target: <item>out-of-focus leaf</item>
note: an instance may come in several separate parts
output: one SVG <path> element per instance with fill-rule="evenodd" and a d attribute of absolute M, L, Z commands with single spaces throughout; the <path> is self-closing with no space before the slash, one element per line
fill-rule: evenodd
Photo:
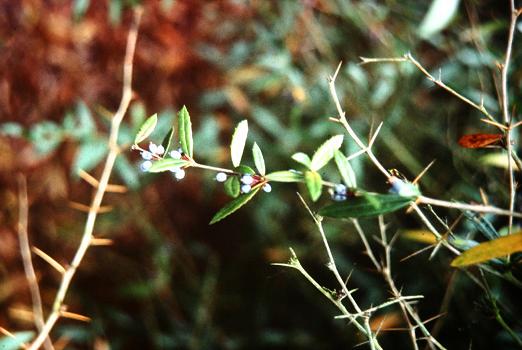
<path fill-rule="evenodd" d="M 483 164 L 484 165 L 491 166 L 499 168 L 506 169 L 508 168 L 508 157 L 506 152 L 491 152 L 479 158 L 479 163 Z M 513 167 L 515 170 L 519 170 L 515 162 L 513 162 Z"/>
<path fill-rule="evenodd" d="M 35 147 L 38 153 L 42 154 L 46 154 L 52 152 L 61 142 L 63 137 L 63 133 L 60 127 L 56 123 L 49 121 L 43 121 L 43 122 L 36 124 L 30 129 L 29 134 L 29 138 Z"/>
<path fill-rule="evenodd" d="M 292 182 L 302 182 L 304 178 L 303 174 L 293 171 L 277 171 L 266 175 L 266 179 L 270 181 L 279 182 L 283 182 L 287 183 Z"/>
<path fill-rule="evenodd" d="M 189 113 L 186 107 L 187 106 L 183 106 L 181 110 L 179 111 L 178 116 L 178 127 L 179 137 L 181 145 L 183 152 L 191 158 L 193 157 L 193 144 L 192 127 Z"/>
<path fill-rule="evenodd" d="M 261 150 L 257 144 L 258 143 L 254 143 L 252 150 L 255 165 L 260 175 L 264 176 L 266 171 L 264 158 Z"/>
<path fill-rule="evenodd" d="M 147 138 L 154 130 L 156 126 L 157 122 L 157 114 L 154 114 L 148 118 L 141 126 L 135 138 L 134 143 L 137 144 L 141 142 Z"/>
<path fill-rule="evenodd" d="M 210 222 L 210 226 L 211 225 L 223 219 L 231 214 L 236 211 L 243 206 L 254 197 L 257 192 L 261 189 L 261 186 L 257 186 L 248 193 L 243 194 L 238 197 L 230 202 L 216 213 Z"/>
<path fill-rule="evenodd" d="M 79 170 L 89 171 L 99 164 L 107 153 L 109 149 L 105 140 L 100 138 L 95 138 L 80 144 L 75 156 L 72 167 L 72 172 L 77 175 Z"/>
<path fill-rule="evenodd" d="M 306 154 L 302 152 L 299 152 L 292 155 L 291 158 L 297 162 L 303 165 L 307 168 L 310 169 L 311 165 L 311 161 L 310 157 Z"/>
<path fill-rule="evenodd" d="M 90 0 L 74 0 L 73 3 L 73 15 L 76 21 L 82 18 L 83 18 L 88 9 L 90 4 Z"/>
<path fill-rule="evenodd" d="M 230 148 L 231 152 L 231 158 L 233 166 L 236 167 L 240 165 L 243 153 L 245 146 L 248 133 L 248 120 L 242 120 L 237 126 L 232 137 Z"/>
<path fill-rule="evenodd" d="M 467 219 L 470 220 L 477 229 L 479 231 L 489 240 L 493 240 L 501 236 L 493 226 L 487 219 L 485 216 L 469 211 L 464 211 L 464 214 Z"/>
<path fill-rule="evenodd" d="M 335 203 L 322 208 L 319 212 L 320 215 L 329 217 L 338 218 L 372 217 L 396 211 L 409 205 L 416 197 L 405 197 L 394 194 L 363 193 L 363 195 L 350 198 L 342 202 Z"/>
<path fill-rule="evenodd" d="M 334 159 L 340 174 L 344 182 L 348 187 L 353 188 L 357 187 L 355 173 L 349 162 L 342 152 L 337 149 L 334 153 Z"/>
<path fill-rule="evenodd" d="M 190 164 L 190 162 L 184 159 L 165 158 L 153 162 L 152 166 L 151 167 L 148 171 L 149 172 L 155 173 L 169 171 L 173 169 L 178 168 L 184 167 Z"/>
<path fill-rule="evenodd" d="M 229 177 L 228 177 L 224 184 L 225 193 L 230 196 L 234 198 L 238 197 L 240 193 L 240 181 L 238 177 L 236 176 L 231 176 Z"/>
<path fill-rule="evenodd" d="M 136 167 L 131 164 L 127 158 L 123 156 L 118 156 L 115 162 L 115 169 L 117 173 L 123 181 L 127 187 L 133 190 L 139 189 L 140 182 L 138 174 Z"/>
<path fill-rule="evenodd" d="M 322 144 L 317 150 L 312 157 L 310 169 L 314 171 L 318 171 L 328 163 L 334 156 L 334 152 L 340 148 L 342 144 L 343 140 L 343 135 L 336 135 L 331 138 Z"/>
<path fill-rule="evenodd" d="M 480 244 L 463 252 L 463 253 L 452 261 L 451 266 L 458 267 L 467 266 L 477 264 L 496 258 L 498 258 L 509 255 L 513 253 L 522 251 L 522 232 L 518 232 L 508 236 L 500 237 L 496 239 L 486 242 Z"/>
<path fill-rule="evenodd" d="M 322 190 L 322 179 L 319 173 L 318 173 L 314 171 L 306 171 L 305 174 L 305 183 L 311 198 L 314 202 L 321 196 Z"/>
<path fill-rule="evenodd" d="M 451 21 L 458 10 L 459 0 L 433 0 L 428 11 L 422 21 L 419 28 L 418 33 L 420 37 L 426 39 L 446 28 Z"/>
<path fill-rule="evenodd" d="M 13 122 L 9 122 L 1 124 L 0 125 L 0 135 L 13 136 L 17 137 L 22 136 L 23 132 L 23 128 L 20 124 Z"/>
<path fill-rule="evenodd" d="M 30 342 L 35 336 L 35 332 L 31 331 L 25 331 L 13 333 L 13 336 L 5 336 L 0 339 L 0 349 L 5 350 L 16 350 L 20 349 L 22 344 Z"/>

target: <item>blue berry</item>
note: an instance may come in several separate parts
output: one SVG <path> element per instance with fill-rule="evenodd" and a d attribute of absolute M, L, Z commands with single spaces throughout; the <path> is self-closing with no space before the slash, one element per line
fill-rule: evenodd
<path fill-rule="evenodd" d="M 178 180 L 180 180 L 184 178 L 186 174 L 184 169 L 180 169 L 174 173 L 175 178 Z"/>
<path fill-rule="evenodd" d="M 220 172 L 216 174 L 216 181 L 221 182 L 222 182 L 226 181 L 227 177 L 226 173 Z"/>
<path fill-rule="evenodd" d="M 158 147 L 157 145 L 156 154 L 161 155 L 165 152 L 165 150 L 163 146 L 161 145 L 159 145 Z"/>
<path fill-rule="evenodd" d="M 347 191 L 347 189 L 345 185 L 341 184 L 336 184 L 334 188 L 334 192 L 335 194 L 346 195 Z"/>
<path fill-rule="evenodd" d="M 251 190 L 251 186 L 246 184 L 245 184 L 241 186 L 241 192 L 244 193 L 249 193 Z"/>
<path fill-rule="evenodd" d="M 155 144 L 151 142 L 150 141 L 149 147 L 149 151 L 154 154 L 157 153 L 158 146 Z"/>
<path fill-rule="evenodd" d="M 144 162 L 140 164 L 140 170 L 144 172 L 146 172 L 151 168 L 152 164 L 153 163 L 149 160 L 148 160 L 144 161 Z"/>
<path fill-rule="evenodd" d="M 177 151 L 178 150 L 174 150 L 169 153 L 172 158 L 175 159 L 181 159 L 182 155 L 181 152 Z"/>
<path fill-rule="evenodd" d="M 270 184 L 266 183 L 263 187 L 264 188 L 262 188 L 264 192 L 268 193 L 271 192 L 272 188 Z"/>
<path fill-rule="evenodd" d="M 241 182 L 245 185 L 251 185 L 254 181 L 253 177 L 251 175 L 247 174 L 246 174 L 241 177 Z"/>
<path fill-rule="evenodd" d="M 142 150 L 141 155 L 144 160 L 151 160 L 153 157 L 152 153 L 148 151 L 143 151 Z"/>

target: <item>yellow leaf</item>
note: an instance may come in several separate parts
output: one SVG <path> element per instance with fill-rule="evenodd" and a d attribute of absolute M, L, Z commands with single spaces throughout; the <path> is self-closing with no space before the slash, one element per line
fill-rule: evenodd
<path fill-rule="evenodd" d="M 451 266 L 458 267 L 481 263 L 491 259 L 505 256 L 517 252 L 522 251 L 522 231 L 482 243 L 464 252 L 452 261 Z"/>
<path fill-rule="evenodd" d="M 401 233 L 401 237 L 404 238 L 418 242 L 422 243 L 431 244 L 436 244 L 437 240 L 435 236 L 430 231 L 426 230 L 406 230 L 402 232 Z"/>

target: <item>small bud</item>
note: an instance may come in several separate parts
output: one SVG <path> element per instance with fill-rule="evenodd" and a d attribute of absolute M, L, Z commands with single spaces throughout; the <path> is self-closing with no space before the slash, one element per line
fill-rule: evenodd
<path fill-rule="evenodd" d="M 144 160 L 151 160 L 153 157 L 152 153 L 151 153 L 147 151 L 143 151 L 142 150 L 141 155 Z"/>
<path fill-rule="evenodd" d="M 216 181 L 221 182 L 222 182 L 226 181 L 227 177 L 226 173 L 220 172 L 218 174 L 217 172 L 215 179 L 216 177 Z"/>
<path fill-rule="evenodd" d="M 249 193 L 251 190 L 251 186 L 247 184 L 245 184 L 241 186 L 241 192 L 244 193 Z"/>
<path fill-rule="evenodd" d="M 184 169 L 179 169 L 178 171 L 174 173 L 175 178 L 178 180 L 180 180 L 184 178 L 186 174 Z"/>
<path fill-rule="evenodd" d="M 156 154 L 161 155 L 165 152 L 165 150 L 163 146 L 162 145 L 158 145 L 156 150 Z"/>
<path fill-rule="evenodd" d="M 272 188 L 270 184 L 266 183 L 263 187 L 264 188 L 262 188 L 264 192 L 269 193 L 271 192 Z"/>
<path fill-rule="evenodd" d="M 144 172 L 146 172 L 151 168 L 152 164 L 153 163 L 149 160 L 148 160 L 144 161 L 144 162 L 140 164 L 140 170 Z"/>
<path fill-rule="evenodd" d="M 253 177 L 251 175 L 247 174 L 246 174 L 241 177 L 241 182 L 246 185 L 251 185 L 254 181 Z"/>
<path fill-rule="evenodd" d="M 154 154 L 158 151 L 157 150 L 158 146 L 155 144 L 151 142 L 150 141 L 149 147 L 149 151 Z"/>
<path fill-rule="evenodd" d="M 174 150 L 169 153 L 172 158 L 175 159 L 181 159 L 182 155 L 179 151 L 175 150 Z"/>

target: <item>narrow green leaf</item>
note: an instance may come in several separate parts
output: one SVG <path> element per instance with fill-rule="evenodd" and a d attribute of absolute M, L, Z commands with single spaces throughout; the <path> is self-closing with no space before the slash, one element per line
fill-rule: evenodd
<path fill-rule="evenodd" d="M 303 165 L 307 168 L 310 169 L 311 165 L 311 161 L 310 157 L 306 154 L 301 152 L 299 152 L 292 155 L 291 158 L 297 162 Z"/>
<path fill-rule="evenodd" d="M 233 166 L 236 167 L 240 165 L 248 133 L 248 124 L 247 120 L 242 120 L 237 126 L 232 137 L 231 146 L 230 144 L 231 154 L 231 158 Z"/>
<path fill-rule="evenodd" d="M 348 187 L 353 188 L 357 187 L 355 173 L 349 162 L 342 152 L 337 149 L 334 153 L 334 159 L 340 174 L 344 182 Z"/>
<path fill-rule="evenodd" d="M 178 116 L 178 127 L 179 137 L 181 145 L 183 152 L 191 158 L 193 157 L 193 144 L 192 127 L 189 113 L 186 107 L 187 106 L 183 106 L 181 110 L 179 111 Z"/>
<path fill-rule="evenodd" d="M 157 122 L 157 114 L 154 114 L 148 118 L 141 126 L 138 132 L 135 137 L 134 144 L 137 144 L 141 142 L 147 138 L 154 130 L 156 126 Z"/>
<path fill-rule="evenodd" d="M 522 251 L 522 231 L 482 243 L 464 252 L 452 261 L 451 266 L 458 267 L 466 266 L 481 263 L 493 259 L 509 255 L 513 253 Z"/>
<path fill-rule="evenodd" d="M 238 197 L 240 193 L 240 181 L 238 177 L 236 176 L 232 176 L 228 177 L 224 184 L 224 187 L 226 194 L 234 198 Z"/>
<path fill-rule="evenodd" d="M 165 159 L 163 159 L 158 160 L 154 161 L 151 167 L 148 171 L 148 172 L 157 173 L 162 172 L 169 171 L 172 169 L 177 168 L 184 167 L 190 164 L 190 162 L 184 159 L 163 158 Z"/>
<path fill-rule="evenodd" d="M 254 197 L 257 192 L 261 189 L 261 185 L 252 189 L 249 193 L 243 194 L 238 197 L 230 202 L 216 213 L 210 222 L 210 226 L 211 225 L 223 219 L 231 214 L 236 211 L 243 206 Z"/>
<path fill-rule="evenodd" d="M 266 171 L 264 158 L 261 150 L 255 141 L 252 150 L 255 165 L 260 175 L 264 176 Z"/>
<path fill-rule="evenodd" d="M 279 171 L 273 172 L 267 175 L 266 174 L 266 179 L 270 181 L 279 182 L 283 182 L 287 183 L 294 182 L 302 182 L 304 178 L 302 174 L 298 172 L 288 170 L 290 171 Z"/>
<path fill-rule="evenodd" d="M 322 190 L 322 180 L 320 174 L 316 172 L 312 171 L 306 171 L 305 174 L 305 183 L 310 195 L 311 199 L 315 202 L 320 197 Z"/>
<path fill-rule="evenodd" d="M 165 137 L 162 142 L 162 146 L 163 146 L 165 151 L 163 157 L 167 156 L 171 149 L 172 145 L 173 137 L 174 137 L 175 129 L 176 128 L 172 127 L 168 134 Z"/>
<path fill-rule="evenodd" d="M 501 236 L 498 232 L 485 216 L 479 214 L 471 211 L 464 211 L 464 214 L 467 219 L 470 220 L 477 230 L 481 232 L 488 240 L 493 240 Z"/>
<path fill-rule="evenodd" d="M 323 207 L 319 212 L 320 215 L 328 217 L 341 218 L 373 217 L 395 211 L 407 206 L 416 198 L 414 197 L 406 197 L 395 194 L 364 193 L 363 195 L 349 198 L 345 201 L 336 203 Z"/>
<path fill-rule="evenodd" d="M 343 135 L 336 135 L 331 138 L 323 143 L 317 150 L 312 157 L 310 168 L 313 171 L 318 171 L 328 163 L 334 156 L 334 152 L 340 148 L 342 144 L 343 140 Z"/>
<path fill-rule="evenodd" d="M 447 27 L 458 11 L 459 0 L 433 0 L 429 9 L 422 21 L 417 32 L 421 38 L 426 39 L 431 37 L 442 30 Z"/>

